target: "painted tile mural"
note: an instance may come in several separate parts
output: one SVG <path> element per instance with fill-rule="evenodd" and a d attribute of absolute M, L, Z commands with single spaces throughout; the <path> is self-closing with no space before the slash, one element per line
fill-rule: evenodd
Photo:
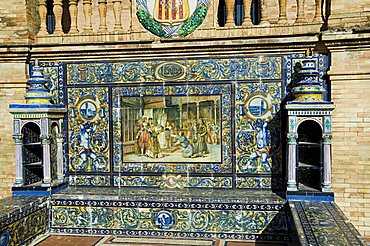
<path fill-rule="evenodd" d="M 125 87 L 113 88 L 113 96 L 114 172 L 187 173 L 232 173 L 231 118 L 231 84 L 215 84 L 213 85 L 193 85 Z"/>
<path fill-rule="evenodd" d="M 69 180 L 71 185 L 113 187 L 163 187 L 169 185 L 175 187 L 194 187 L 258 189 L 282 188 L 282 128 L 280 103 L 289 93 L 289 89 L 295 78 L 294 71 L 297 62 L 302 61 L 303 55 L 286 55 L 282 56 L 240 57 L 227 58 L 154 59 L 106 62 L 42 63 L 45 68 L 45 72 L 58 92 L 53 92 L 59 101 L 68 105 L 68 143 L 66 151 L 69 155 L 68 160 Z M 320 74 L 324 74 L 328 59 L 324 56 L 317 56 Z"/>
<path fill-rule="evenodd" d="M 107 88 L 68 88 L 68 104 L 69 154 L 69 172 L 110 172 L 109 157 L 109 123 L 108 92 Z"/>

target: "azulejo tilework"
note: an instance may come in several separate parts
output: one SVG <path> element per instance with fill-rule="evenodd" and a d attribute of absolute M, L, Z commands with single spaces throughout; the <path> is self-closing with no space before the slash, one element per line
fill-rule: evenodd
<path fill-rule="evenodd" d="M 188 188 L 192 187 L 203 188 L 232 188 L 232 177 L 192 177 L 177 175 L 148 176 L 114 176 L 114 187 L 146 187 L 169 188 Z"/>
<path fill-rule="evenodd" d="M 62 62 L 43 62 L 39 65 L 43 68 L 43 72 L 44 76 L 47 80 L 48 81 L 47 86 L 51 94 L 51 101 L 56 104 L 65 104 L 64 99 L 64 88 L 65 84 L 63 78 L 63 73 L 64 71 Z M 33 65 L 35 64 L 30 64 Z"/>
<path fill-rule="evenodd" d="M 255 57 L 236 56 L 230 59 L 222 57 L 194 58 L 152 59 L 106 62 L 42 63 L 46 73 L 54 82 L 58 80 L 59 99 L 68 105 L 68 143 L 66 151 L 69 155 L 68 164 L 71 185 L 115 187 L 138 185 L 146 187 L 162 187 L 167 182 L 163 174 L 181 175 L 175 187 L 193 187 L 257 189 L 281 188 L 282 176 L 282 149 L 280 103 L 289 92 L 289 85 L 295 81 L 295 73 L 294 66 L 305 57 L 301 55 Z M 321 75 L 325 73 L 328 59 L 324 56 L 314 56 Z M 190 183 L 188 177 L 196 177 Z"/>
<path fill-rule="evenodd" d="M 114 139 L 113 143 L 114 153 L 114 172 L 171 173 L 232 173 L 232 162 L 231 129 L 232 125 L 231 118 L 231 84 L 213 84 L 211 85 L 191 85 L 153 86 L 131 87 L 118 87 L 113 89 L 113 129 Z M 169 152 L 161 154 L 164 156 L 152 156 L 149 159 L 139 153 L 131 158 L 125 158 L 125 146 L 128 146 L 123 140 L 125 134 L 122 130 L 127 122 L 124 121 L 125 117 L 124 113 L 125 105 L 131 104 L 133 105 L 146 103 L 147 105 L 154 104 L 148 100 L 154 99 L 157 105 L 165 100 L 175 106 L 180 118 L 178 127 L 179 131 L 175 137 L 180 142 L 184 149 L 181 156 L 177 157 Z M 200 102 L 208 103 L 210 99 L 219 104 L 212 106 L 220 117 L 208 116 L 213 118 L 215 126 L 219 129 L 219 135 L 218 140 L 206 151 L 210 152 L 208 158 L 201 157 L 194 154 L 187 154 L 187 151 L 195 153 L 195 142 L 190 149 L 188 143 L 192 129 L 185 128 L 185 123 L 190 124 L 186 118 L 192 113 L 189 109 L 190 103 L 199 105 Z M 198 106 L 193 113 L 202 114 Z M 164 108 L 165 106 L 158 106 L 157 113 Z M 152 132 L 151 137 L 156 130 L 153 126 L 150 131 Z M 164 116 L 160 115 L 156 118 L 159 120 Z M 134 106 L 126 108 L 132 111 Z M 184 119 L 184 110 L 187 110 L 186 114 Z M 148 125 L 154 124 L 143 122 Z M 197 125 L 204 124 L 205 123 L 197 123 Z M 134 100 L 139 101 L 135 104 Z M 206 134 L 206 128 L 203 133 Z M 149 162 L 145 162 L 146 158 Z"/>
<path fill-rule="evenodd" d="M 304 235 L 301 235 L 303 239 L 300 243 L 303 245 L 333 245 L 334 241 L 336 245 L 366 245 L 366 244 L 352 224 L 348 223 L 347 220 L 338 207 L 333 202 L 326 202 L 304 201 L 300 202 L 296 201 L 291 203 L 290 206 L 292 210 L 296 211 L 300 221 L 295 221 L 299 227 L 302 227 Z"/>
<path fill-rule="evenodd" d="M 236 98 L 236 151 L 236 172 L 253 174 L 257 173 L 262 174 L 271 174 L 274 168 L 275 173 L 281 172 L 281 147 L 280 119 L 278 114 L 280 109 L 281 95 L 280 83 L 254 83 L 250 84 L 238 84 Z"/>
<path fill-rule="evenodd" d="M 78 84 L 124 83 L 159 82 L 167 81 L 176 82 L 201 81 L 212 81 L 255 80 L 278 80 L 282 78 L 282 57 L 242 57 L 244 58 L 222 59 L 193 59 L 170 61 L 166 62 L 161 60 L 143 61 L 114 62 L 96 63 L 75 63 L 67 64 L 67 85 Z"/>
<path fill-rule="evenodd" d="M 253 239 L 268 237 L 273 241 L 280 240 L 289 240 L 289 226 L 288 215 L 283 208 L 285 200 L 277 200 L 272 197 L 263 202 L 263 195 L 253 203 L 245 203 L 244 194 L 238 194 L 244 197 L 241 202 L 231 197 L 227 199 L 206 196 L 197 201 L 198 194 L 194 194 L 193 199 L 187 197 L 187 193 L 165 191 L 163 199 L 159 196 L 146 197 L 146 190 L 136 191 L 128 189 L 124 197 L 107 195 L 104 199 L 94 200 L 92 196 L 88 199 L 78 199 L 78 196 L 71 191 L 70 195 L 57 195 L 51 200 L 52 220 L 51 227 L 53 232 L 70 232 L 124 235 L 156 235 L 200 238 L 205 237 L 214 237 L 240 239 Z M 131 192 L 143 194 L 139 200 L 132 196 Z M 216 200 L 208 203 L 207 198 Z"/>
<path fill-rule="evenodd" d="M 70 175 L 69 178 L 69 185 L 73 186 L 77 185 L 82 186 L 100 186 L 107 187 L 111 186 L 111 180 L 109 175 Z"/>
<path fill-rule="evenodd" d="M 1 212 L 0 225 L 0 245 L 12 246 L 19 245 L 23 245 L 28 243 L 40 234 L 46 232 L 48 225 L 48 220 L 49 212 L 46 200 L 45 198 L 36 198 L 17 197 L 13 198 L 6 198 L 0 201 Z"/>
<path fill-rule="evenodd" d="M 68 126 L 69 132 L 69 158 L 70 172 L 109 172 L 110 168 L 109 161 L 109 118 L 108 97 L 107 88 L 68 88 L 68 118 L 69 122 Z"/>

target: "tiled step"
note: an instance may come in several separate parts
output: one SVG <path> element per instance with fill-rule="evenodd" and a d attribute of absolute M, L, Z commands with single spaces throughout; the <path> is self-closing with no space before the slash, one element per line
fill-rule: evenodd
<path fill-rule="evenodd" d="M 212 238 L 246 240 L 286 241 L 290 241 L 289 230 L 289 213 L 284 206 L 286 201 L 272 192 L 266 191 L 260 191 L 256 192 L 236 190 L 166 189 L 121 189 L 71 188 L 51 197 L 51 233 L 62 233 L 112 235 L 122 235 L 138 237 L 190 238 L 203 239 Z"/>

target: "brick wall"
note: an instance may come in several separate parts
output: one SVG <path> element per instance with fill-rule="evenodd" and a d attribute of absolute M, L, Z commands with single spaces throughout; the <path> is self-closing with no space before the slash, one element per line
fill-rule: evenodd
<path fill-rule="evenodd" d="M 364 237 L 370 238 L 370 127 L 370 49 L 347 49 L 347 50 L 332 51 L 332 64 L 330 73 L 332 84 L 332 99 L 336 105 L 333 117 L 333 183 L 335 194 L 335 201 Z"/>
<path fill-rule="evenodd" d="M 330 12 L 329 23 L 329 28 L 338 29 L 342 27 L 349 28 L 353 26 L 361 26 L 370 24 L 370 4 L 369 0 L 350 0 L 352 1 L 344 0 L 336 0 L 332 2 L 330 8 L 326 12 Z"/>
<path fill-rule="evenodd" d="M 1 72 L 0 81 L 0 133 L 0 198 L 11 195 L 11 186 L 13 185 L 15 176 L 15 154 L 14 143 L 12 137 L 12 116 L 9 112 L 9 104 L 14 103 L 23 103 L 24 101 L 25 86 L 26 80 L 26 67 L 24 63 L 0 62 L 0 69 Z"/>
<path fill-rule="evenodd" d="M 30 32 L 29 27 L 30 22 L 29 22 L 32 12 L 26 10 L 25 0 L 4 0 L 0 2 L 0 42 L 2 45 L 7 44 L 20 44 L 24 45 L 29 43 Z M 35 2 L 33 0 L 29 2 Z"/>

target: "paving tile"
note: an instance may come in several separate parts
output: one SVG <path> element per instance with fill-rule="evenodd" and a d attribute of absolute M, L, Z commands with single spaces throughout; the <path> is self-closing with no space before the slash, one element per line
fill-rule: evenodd
<path fill-rule="evenodd" d="M 90 246 L 94 245 L 104 237 L 96 236 L 66 236 L 68 235 L 58 236 L 52 235 L 50 236 L 49 236 L 38 244 L 36 245 L 39 246 Z"/>

